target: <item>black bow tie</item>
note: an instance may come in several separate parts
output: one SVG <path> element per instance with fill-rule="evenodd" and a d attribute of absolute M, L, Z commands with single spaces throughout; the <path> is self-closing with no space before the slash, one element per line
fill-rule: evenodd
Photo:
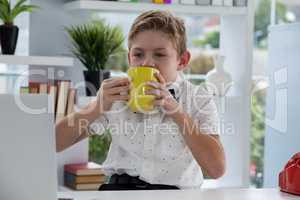
<path fill-rule="evenodd" d="M 178 98 L 176 98 L 175 91 L 174 89 L 170 89 L 168 90 L 175 100 L 178 101 Z"/>

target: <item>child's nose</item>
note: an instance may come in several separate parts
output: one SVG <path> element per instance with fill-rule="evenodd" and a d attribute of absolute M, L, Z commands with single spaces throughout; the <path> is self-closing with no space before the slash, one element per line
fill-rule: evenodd
<path fill-rule="evenodd" d="M 150 66 L 154 67 L 155 65 L 155 63 L 153 59 L 151 58 L 145 58 L 145 59 L 142 64 L 144 66 Z"/>

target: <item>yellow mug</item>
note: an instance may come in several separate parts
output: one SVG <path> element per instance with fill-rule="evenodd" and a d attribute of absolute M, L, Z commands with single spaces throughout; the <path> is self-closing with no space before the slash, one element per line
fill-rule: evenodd
<path fill-rule="evenodd" d="M 160 72 L 158 70 L 152 67 L 144 66 L 139 66 L 135 67 L 132 67 L 128 69 L 127 73 L 128 75 L 131 79 L 130 100 L 129 100 L 128 104 L 130 108 L 133 112 L 148 112 L 153 110 L 154 108 L 153 104 L 154 96 L 145 94 L 145 91 L 150 89 L 152 88 L 148 86 L 147 87 L 146 82 L 151 81 L 158 81 L 156 77 L 155 78 L 155 73 L 156 73 Z"/>

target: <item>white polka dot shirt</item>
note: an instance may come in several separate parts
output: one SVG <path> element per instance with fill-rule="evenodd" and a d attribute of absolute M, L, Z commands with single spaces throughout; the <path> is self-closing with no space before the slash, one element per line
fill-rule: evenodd
<path fill-rule="evenodd" d="M 115 102 L 110 111 L 106 113 L 90 124 L 90 129 L 97 134 L 102 134 L 105 129 L 109 128 L 112 135 L 112 142 L 106 159 L 102 166 L 107 175 L 127 173 L 132 176 L 139 176 L 139 178 L 152 184 L 162 184 L 175 185 L 181 188 L 199 188 L 203 182 L 203 176 L 201 168 L 194 158 L 189 148 L 186 144 L 177 124 L 169 117 L 163 114 L 161 110 L 157 109 L 152 113 L 148 114 L 140 113 L 133 113 L 125 102 Z M 207 91 L 203 85 L 195 86 L 181 76 L 183 75 L 178 75 L 175 82 L 167 86 L 170 89 L 174 89 L 176 99 L 187 113 L 198 123 L 202 134 L 219 134 L 219 124 L 217 111 L 211 95 Z"/>

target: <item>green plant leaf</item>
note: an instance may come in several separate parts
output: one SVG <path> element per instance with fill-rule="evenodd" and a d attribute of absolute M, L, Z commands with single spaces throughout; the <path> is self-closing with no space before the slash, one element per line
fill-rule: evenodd
<path fill-rule="evenodd" d="M 0 18 L 5 24 L 9 24 L 12 25 L 15 18 L 20 14 L 24 12 L 33 12 L 34 10 L 39 8 L 38 6 L 34 5 L 23 5 L 25 4 L 27 0 L 19 0 L 12 9 L 10 0 L 0 0 Z"/>
<path fill-rule="evenodd" d="M 39 8 L 38 6 L 30 5 L 22 5 L 24 6 L 15 7 L 11 12 L 11 19 L 12 21 L 20 14 L 24 12 L 33 12 L 34 10 Z"/>
<path fill-rule="evenodd" d="M 20 0 L 16 3 L 15 8 L 22 6 L 22 4 L 23 4 L 28 0 Z"/>
<path fill-rule="evenodd" d="M 0 16 L 1 20 L 5 23 L 10 23 L 10 2 L 7 0 L 1 0 L 0 3 Z"/>
<path fill-rule="evenodd" d="M 67 27 L 65 29 L 69 36 L 72 44 L 71 51 L 82 63 L 88 70 L 92 71 L 105 69 L 105 66 L 110 56 L 117 53 L 124 51 L 122 46 L 124 39 L 122 31 L 119 27 L 112 27 L 106 24 L 104 20 L 95 20 L 87 24 L 79 25 L 75 26 Z"/>

